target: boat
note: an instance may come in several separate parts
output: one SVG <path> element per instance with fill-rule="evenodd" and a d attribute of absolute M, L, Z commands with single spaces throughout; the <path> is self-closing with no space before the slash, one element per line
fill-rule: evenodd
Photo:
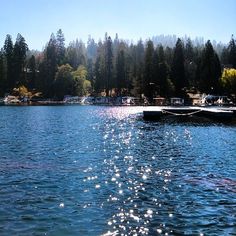
<path fill-rule="evenodd" d="M 16 105 L 21 103 L 21 101 L 15 96 L 7 95 L 9 96 L 6 96 L 3 100 L 4 104 L 7 105 Z"/>
<path fill-rule="evenodd" d="M 233 105 L 233 103 L 227 96 L 213 95 L 208 94 L 208 95 L 203 96 L 200 103 L 201 106 L 229 106 Z"/>

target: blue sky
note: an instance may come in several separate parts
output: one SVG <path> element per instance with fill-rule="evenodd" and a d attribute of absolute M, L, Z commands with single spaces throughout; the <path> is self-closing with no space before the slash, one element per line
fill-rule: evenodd
<path fill-rule="evenodd" d="M 179 38 L 186 35 L 192 38 L 201 37 L 219 42 L 228 43 L 232 34 L 236 35 L 236 0 L 89 0 L 0 0 L 1 5 L 0 22 L 0 47 L 2 47 L 7 33 L 11 35 L 14 42 L 18 32 L 25 38 L 30 49 L 36 49 L 41 50 L 49 39 L 52 32 L 55 33 L 61 28 L 66 38 L 66 45 L 71 41 L 77 38 L 81 39 L 86 42 L 89 34 L 96 40 L 104 38 L 105 31 L 113 38 L 117 32 L 120 38 L 137 41 L 139 38 L 146 39 L 153 36 L 162 34 L 167 35 L 176 34 Z"/>

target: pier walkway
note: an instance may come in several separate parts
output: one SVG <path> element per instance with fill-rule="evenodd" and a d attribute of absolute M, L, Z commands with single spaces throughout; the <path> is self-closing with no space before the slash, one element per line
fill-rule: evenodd
<path fill-rule="evenodd" d="M 210 118 L 214 119 L 225 120 L 231 120 L 235 115 L 236 117 L 236 107 L 211 107 L 191 106 L 182 106 L 178 107 L 172 106 L 152 106 L 148 107 L 145 107 L 143 111 L 143 115 L 144 119 L 151 120 L 159 119 L 160 118 L 164 116 L 197 116 Z"/>

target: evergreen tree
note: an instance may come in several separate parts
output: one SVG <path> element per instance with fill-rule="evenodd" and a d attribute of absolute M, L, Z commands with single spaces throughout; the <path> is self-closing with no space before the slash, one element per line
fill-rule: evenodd
<path fill-rule="evenodd" d="M 116 67 L 117 74 L 116 75 L 118 95 L 121 95 L 122 93 L 122 88 L 125 88 L 126 87 L 125 74 L 125 60 L 124 51 L 125 50 L 121 49 L 118 54 L 117 60 Z"/>
<path fill-rule="evenodd" d="M 229 62 L 229 52 L 227 47 L 224 47 L 222 50 L 222 51 L 221 55 L 220 60 L 223 66 L 228 66 Z"/>
<path fill-rule="evenodd" d="M 114 55 L 117 55 L 120 48 L 120 43 L 121 43 L 119 39 L 117 32 L 113 43 L 113 51 Z"/>
<path fill-rule="evenodd" d="M 87 65 L 87 70 L 88 74 L 87 78 L 89 82 L 90 80 L 92 91 L 93 93 L 94 89 L 94 81 L 95 83 L 94 78 L 94 73 L 93 62 L 91 58 L 89 60 L 88 58 Z"/>
<path fill-rule="evenodd" d="M 106 86 L 105 79 L 106 78 L 105 71 L 105 51 L 104 47 L 105 47 L 101 41 L 99 41 L 98 44 L 97 51 L 97 55 L 94 68 L 95 74 L 94 72 L 95 79 L 94 84 L 95 94 L 96 92 L 99 96 L 101 92 L 103 92 Z"/>
<path fill-rule="evenodd" d="M 91 38 L 90 34 L 87 42 L 87 55 L 88 59 L 92 59 L 93 63 L 95 61 L 97 52 L 97 45 L 94 40 L 95 39 Z"/>
<path fill-rule="evenodd" d="M 134 88 L 133 89 L 133 93 L 141 98 L 143 93 L 144 93 L 144 61 L 145 51 L 144 46 L 142 40 L 139 40 L 137 45 L 133 46 L 132 51 L 133 51 L 132 56 L 133 54 L 133 66 L 132 70 L 133 84 Z"/>
<path fill-rule="evenodd" d="M 190 38 L 188 38 L 187 41 L 185 48 L 184 54 L 185 58 L 184 62 L 185 72 L 185 77 L 188 82 L 189 85 L 194 86 L 195 86 L 196 82 L 195 80 L 197 66 L 195 62 L 194 54 L 194 50 L 192 42 Z"/>
<path fill-rule="evenodd" d="M 114 41 L 106 34 L 104 41 L 97 43 L 89 36 L 86 48 L 84 43 L 80 40 L 71 41 L 68 47 L 65 47 L 65 39 L 61 29 L 57 31 L 56 37 L 52 34 L 48 43 L 43 52 L 27 52 L 28 48 L 24 38 L 19 33 L 14 46 L 10 35 L 7 35 L 4 45 L 3 50 L 0 54 L 0 93 L 10 92 L 16 86 L 25 85 L 31 89 L 36 88 L 43 92 L 45 97 L 49 97 L 58 96 L 55 89 L 61 80 L 54 81 L 58 68 L 67 63 L 77 72 L 79 67 L 81 73 L 86 70 L 87 75 L 87 79 L 83 80 L 78 80 L 77 84 L 81 94 L 86 94 L 90 90 L 90 85 L 96 94 L 100 94 L 104 91 L 108 97 L 114 90 L 118 94 L 125 94 L 129 95 L 133 94 L 140 97 L 144 94 L 150 98 L 155 95 L 160 95 L 166 97 L 171 96 L 174 88 L 176 88 L 175 95 L 179 96 L 183 95 L 184 88 L 188 86 L 200 88 L 201 91 L 210 93 L 215 92 L 220 92 L 219 87 L 219 81 L 221 70 L 218 54 L 224 67 L 236 67 L 236 50 L 235 39 L 232 37 L 227 47 L 216 42 L 211 45 L 210 40 L 203 46 L 203 40 L 199 38 L 193 41 L 189 39 L 185 38 L 185 47 L 180 39 L 176 40 L 175 36 L 161 37 L 156 37 L 146 43 L 145 48 L 142 39 L 136 44 L 119 39 L 117 33 Z M 26 52 L 27 54 L 27 68 L 25 67 L 26 59 Z M 157 46 L 156 51 L 154 45 L 154 41 Z M 231 87 L 231 82 L 226 85 Z M 229 87 L 226 91 L 232 91 Z"/>
<path fill-rule="evenodd" d="M 5 61 L 4 52 L 2 48 L 0 51 L 0 96 L 4 96 L 4 94 L 6 90 L 6 65 Z"/>
<path fill-rule="evenodd" d="M 86 49 L 85 45 L 82 40 L 76 40 L 75 47 L 76 47 L 76 51 L 78 59 L 78 65 L 82 65 L 86 66 Z"/>
<path fill-rule="evenodd" d="M 157 49 L 158 64 L 157 69 L 157 82 L 158 94 L 163 97 L 166 97 L 170 95 L 172 91 L 172 85 L 169 79 L 169 76 L 170 70 L 165 58 L 164 49 L 162 45 L 160 45 Z"/>
<path fill-rule="evenodd" d="M 110 94 L 111 87 L 112 73 L 112 66 L 113 60 L 112 62 L 113 57 L 112 50 L 112 41 L 110 35 L 107 39 L 107 35 L 105 38 L 105 69 L 106 87 L 106 96 L 109 96 Z"/>
<path fill-rule="evenodd" d="M 189 62 L 192 62 L 194 58 L 194 51 L 192 42 L 190 38 L 188 38 L 186 43 L 184 57 L 185 55 L 185 60 Z"/>
<path fill-rule="evenodd" d="M 153 60 L 153 80 L 152 78 L 153 82 L 152 87 L 153 96 L 155 96 L 155 97 L 160 94 L 160 83 L 158 74 L 159 72 L 158 73 L 159 62 L 158 49 L 156 49 L 155 51 L 154 49 Z"/>
<path fill-rule="evenodd" d="M 144 69 L 144 93 L 148 98 L 152 99 L 154 86 L 154 67 L 153 63 L 154 53 L 154 46 L 152 41 L 150 40 L 147 42 L 145 54 Z"/>
<path fill-rule="evenodd" d="M 27 67 L 28 71 L 28 75 L 27 82 L 30 89 L 34 89 L 36 85 L 36 64 L 35 57 L 36 56 L 32 55 L 29 60 L 28 63 Z"/>
<path fill-rule="evenodd" d="M 56 41 L 57 51 L 56 49 L 57 55 L 57 63 L 58 65 L 62 65 L 64 61 L 65 57 L 65 40 L 64 35 L 61 29 L 60 28 L 57 32 L 56 37 Z"/>
<path fill-rule="evenodd" d="M 13 73 L 13 44 L 12 39 L 10 35 L 7 35 L 5 40 L 4 47 L 4 53 L 6 60 L 7 74 L 6 72 L 7 86 L 7 90 L 9 91 L 14 88 L 15 84 Z"/>
<path fill-rule="evenodd" d="M 174 53 L 173 60 L 171 68 L 171 75 L 172 81 L 175 87 L 175 95 L 178 96 L 183 96 L 184 94 L 184 93 L 183 89 L 188 85 L 187 81 L 185 77 L 184 58 L 184 51 L 182 41 L 178 38 L 176 45 L 174 49 Z"/>
<path fill-rule="evenodd" d="M 77 40 L 69 43 L 69 45 L 66 50 L 65 55 L 65 62 L 71 65 L 75 70 L 77 69 L 79 65 L 83 65 L 86 66 L 86 49 L 84 44 L 80 39 L 80 42 L 77 38 Z"/>
<path fill-rule="evenodd" d="M 235 68 L 236 70 L 236 47 L 235 40 L 232 34 L 232 37 L 229 43 L 228 49 L 229 53 L 229 54 L 228 57 L 229 55 L 228 61 L 229 59 L 229 64 L 231 64 L 233 68 Z"/>
<path fill-rule="evenodd" d="M 57 56 L 56 58 L 57 52 L 57 47 L 56 40 L 54 34 L 52 34 L 48 43 L 44 51 L 44 56 L 43 60 L 40 64 L 39 68 L 40 74 L 39 72 L 40 82 L 40 88 L 43 93 L 46 97 L 52 97 L 53 95 L 53 83 L 57 69 Z"/>
<path fill-rule="evenodd" d="M 103 72 L 102 59 L 100 55 L 98 56 L 97 56 L 95 64 L 95 76 L 94 87 L 95 93 L 99 95 L 103 88 L 105 87 L 103 81 Z"/>
<path fill-rule="evenodd" d="M 167 47 L 166 46 L 164 53 L 165 51 L 165 58 L 168 65 L 171 66 L 173 61 L 173 48 Z"/>
<path fill-rule="evenodd" d="M 133 66 L 133 60 L 132 56 L 129 51 L 125 46 L 124 53 L 124 68 L 125 72 L 124 77 L 124 82 L 125 94 L 128 96 L 133 88 L 133 74 L 132 70 Z"/>
<path fill-rule="evenodd" d="M 79 63 L 78 55 L 76 50 L 74 42 L 71 42 L 67 48 L 66 51 L 65 60 L 69 65 L 73 67 L 73 69 L 76 69 L 78 67 Z"/>
<path fill-rule="evenodd" d="M 221 76 L 221 67 L 220 62 L 218 56 L 215 52 L 210 41 L 211 40 L 208 40 L 202 53 L 202 54 L 199 66 L 199 72 L 200 90 L 203 92 L 207 93 L 211 93 L 218 92 L 219 86 L 219 80 Z"/>
<path fill-rule="evenodd" d="M 24 39 L 21 34 L 18 34 L 17 37 L 13 50 L 13 67 L 14 73 L 13 75 L 15 83 L 14 86 L 17 85 L 21 86 L 22 85 L 26 85 L 25 70 L 25 64 L 26 54 L 28 50 L 28 47 Z"/>

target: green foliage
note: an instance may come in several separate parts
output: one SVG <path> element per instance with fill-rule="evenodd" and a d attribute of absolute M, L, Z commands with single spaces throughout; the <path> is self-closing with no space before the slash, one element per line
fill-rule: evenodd
<path fill-rule="evenodd" d="M 219 89 L 219 80 L 221 76 L 221 67 L 220 62 L 218 56 L 214 50 L 210 41 L 208 40 L 202 53 L 201 60 L 200 58 L 199 71 L 200 71 L 199 76 L 199 87 L 202 92 L 209 93 L 217 93 Z"/>
<path fill-rule="evenodd" d="M 69 64 L 74 68 L 72 69 L 78 69 L 76 68 L 80 65 L 82 65 L 86 66 L 86 51 L 84 43 L 81 41 L 76 40 L 76 41 L 71 42 L 67 48 L 65 52 L 65 59 L 64 61 Z"/>
<path fill-rule="evenodd" d="M 17 85 L 26 85 L 25 70 L 24 72 L 25 64 L 26 54 L 28 50 L 28 47 L 26 43 L 24 38 L 19 34 L 18 33 L 17 37 L 13 50 L 13 70 L 14 84 L 15 82 L 14 86 Z"/>
<path fill-rule="evenodd" d="M 103 55 L 99 55 L 96 59 L 95 66 L 95 81 L 94 88 L 98 95 L 105 87 L 105 79 L 104 81 L 105 74 L 105 65 L 104 58 L 101 56 Z"/>
<path fill-rule="evenodd" d="M 88 73 L 86 67 L 84 65 L 80 65 L 77 69 L 76 71 L 72 72 L 73 77 L 75 82 L 75 90 L 77 95 L 80 96 L 89 95 L 87 94 L 91 93 L 91 83 L 87 78 Z"/>
<path fill-rule="evenodd" d="M 228 49 L 229 53 L 228 56 L 228 60 L 229 64 L 231 64 L 233 68 L 235 68 L 236 70 L 236 45 L 235 40 L 232 34 L 232 37 L 229 43 Z"/>
<path fill-rule="evenodd" d="M 154 73 L 154 66 L 153 62 L 154 56 L 154 46 L 152 41 L 150 39 L 147 43 L 146 47 L 144 63 L 144 92 L 145 96 L 150 97 L 153 95 Z"/>
<path fill-rule="evenodd" d="M 144 93 L 144 65 L 145 49 L 142 40 L 139 40 L 137 45 L 132 46 L 131 48 L 132 52 L 133 64 L 131 69 L 132 71 L 133 88 L 132 90 L 134 95 L 141 98 L 143 93 Z"/>
<path fill-rule="evenodd" d="M 73 72 L 73 75 L 76 81 L 76 79 L 86 80 L 87 76 L 87 70 L 85 66 L 84 65 L 80 65 L 77 69 L 77 70 Z"/>
<path fill-rule="evenodd" d="M 54 93 L 56 97 L 57 98 L 61 100 L 64 96 L 69 94 L 73 94 L 74 84 L 74 82 L 72 74 L 72 67 L 68 64 L 64 65 L 62 65 L 59 67 L 55 77 L 54 84 L 53 82 Z"/>
<path fill-rule="evenodd" d="M 56 34 L 56 38 L 53 33 L 42 52 L 32 51 L 28 52 L 28 47 L 23 37 L 19 33 L 14 44 L 10 35 L 7 35 L 3 48 L 0 53 L 0 95 L 2 96 L 7 92 L 11 92 L 16 87 L 24 86 L 30 90 L 41 91 L 44 97 L 52 98 L 55 97 L 62 99 L 65 94 L 75 94 L 81 96 L 90 94 L 99 95 L 104 94 L 109 95 L 132 95 L 140 97 L 144 94 L 150 98 L 154 96 L 159 96 L 167 97 L 175 95 L 180 96 L 184 96 L 184 89 L 187 87 L 195 87 L 196 89 L 206 93 L 235 93 L 235 85 L 230 72 L 225 72 L 221 79 L 221 64 L 225 67 L 236 67 L 236 51 L 235 40 L 233 35 L 228 45 L 214 44 L 214 49 L 209 40 L 204 46 L 202 41 L 192 41 L 189 39 L 178 39 L 176 42 L 176 37 L 168 37 L 168 42 L 164 42 L 154 37 L 153 40 L 149 40 L 144 44 L 141 39 L 135 44 L 119 39 L 117 33 L 114 41 L 106 34 L 104 40 L 97 43 L 90 36 L 86 45 L 80 40 L 71 41 L 66 48 L 64 34 L 60 28 Z M 219 53 L 220 59 L 215 50 Z"/>
<path fill-rule="evenodd" d="M 14 88 L 15 84 L 13 73 L 13 44 L 12 39 L 10 35 L 7 35 L 5 40 L 4 47 L 4 53 L 6 61 L 6 70 L 7 87 L 7 91 L 9 91 Z"/>
<path fill-rule="evenodd" d="M 236 95 L 236 69 L 229 69 L 225 68 L 223 71 L 220 81 L 221 85 L 223 88 L 224 92 L 226 92 L 228 94 L 232 94 Z"/>
<path fill-rule="evenodd" d="M 125 74 L 125 60 L 124 51 L 122 48 L 118 53 L 116 65 L 116 83 L 117 85 L 118 95 L 121 95 L 122 88 L 126 88 L 127 86 L 126 87 Z"/>
<path fill-rule="evenodd" d="M 64 44 L 65 40 L 64 35 L 61 29 L 60 28 L 57 32 L 56 37 L 56 45 L 57 61 L 58 65 L 62 65 L 64 61 L 65 55 L 65 42 Z"/>
<path fill-rule="evenodd" d="M 0 96 L 3 96 L 6 90 L 6 81 L 7 83 L 6 76 L 6 63 L 4 57 L 4 53 L 2 49 L 0 52 Z"/>
<path fill-rule="evenodd" d="M 39 76 L 40 80 L 38 84 L 39 84 L 39 88 L 43 93 L 45 97 L 53 97 L 53 84 L 57 69 L 57 43 L 54 34 L 51 34 L 50 40 L 49 41 L 43 53 L 43 59 L 40 64 L 39 67 Z"/>
<path fill-rule="evenodd" d="M 28 72 L 27 75 L 27 82 L 28 86 L 30 89 L 34 89 L 36 85 L 36 62 L 35 57 L 33 54 L 28 61 L 27 68 L 28 69 L 27 72 Z"/>
<path fill-rule="evenodd" d="M 87 64 L 87 72 L 88 70 L 87 74 L 88 72 L 87 77 L 87 79 L 90 81 L 91 85 L 92 93 L 94 90 L 94 81 L 95 83 L 94 78 L 94 67 L 92 59 L 88 59 Z"/>
<path fill-rule="evenodd" d="M 187 87 L 188 86 L 188 82 L 186 78 L 185 77 L 184 57 L 184 51 L 183 44 L 181 40 L 182 39 L 178 39 L 176 43 L 176 45 L 174 49 L 174 53 L 173 60 L 171 68 L 171 78 L 173 83 L 175 87 L 175 95 L 178 96 L 183 96 L 183 88 Z"/>
<path fill-rule="evenodd" d="M 157 88 L 156 86 L 157 91 L 157 95 L 159 95 L 163 97 L 166 97 L 171 96 L 174 90 L 174 86 L 170 79 L 170 68 L 166 61 L 165 55 L 164 53 L 164 49 L 162 45 L 160 45 L 157 49 L 157 62 L 156 75 L 157 79 L 156 82 Z"/>
<path fill-rule="evenodd" d="M 110 94 L 111 87 L 112 71 L 112 67 L 113 67 L 112 63 L 113 58 L 112 49 L 112 41 L 110 35 L 107 39 L 107 34 L 105 37 L 105 80 L 106 96 L 109 96 Z"/>

